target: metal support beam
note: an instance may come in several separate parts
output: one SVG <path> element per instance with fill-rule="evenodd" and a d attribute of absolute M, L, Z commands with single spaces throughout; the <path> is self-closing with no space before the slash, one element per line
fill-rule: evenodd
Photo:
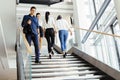
<path fill-rule="evenodd" d="M 97 15 L 93 21 L 89 29 L 89 30 L 84 36 L 82 40 L 82 43 L 85 43 L 89 36 L 91 32 L 94 28 L 103 14 L 106 9 L 111 1 L 112 0 L 105 0 L 99 11 Z"/>

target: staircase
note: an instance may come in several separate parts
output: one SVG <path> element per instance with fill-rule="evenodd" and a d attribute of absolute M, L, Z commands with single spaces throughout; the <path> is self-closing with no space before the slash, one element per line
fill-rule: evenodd
<path fill-rule="evenodd" d="M 63 56 L 59 54 L 60 55 L 56 54 L 58 55 L 54 55 L 51 60 L 50 58 L 49 60 L 48 56 L 40 56 L 41 60 L 41 64 L 35 64 L 34 61 L 35 57 L 33 56 L 31 56 L 31 72 L 32 80 L 106 80 L 102 78 L 108 76 L 93 66 L 82 59 L 72 54 L 67 55 L 66 58 L 63 58 Z"/>

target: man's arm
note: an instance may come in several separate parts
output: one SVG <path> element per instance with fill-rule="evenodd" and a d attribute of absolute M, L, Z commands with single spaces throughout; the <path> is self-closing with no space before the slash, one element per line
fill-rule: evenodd
<path fill-rule="evenodd" d="M 38 18 L 37 20 L 37 29 L 38 35 L 40 33 L 39 30 L 40 25 L 38 21 Z"/>
<path fill-rule="evenodd" d="M 25 27 L 26 23 L 25 24 L 26 18 L 26 16 L 24 16 L 21 24 L 22 27 Z"/>

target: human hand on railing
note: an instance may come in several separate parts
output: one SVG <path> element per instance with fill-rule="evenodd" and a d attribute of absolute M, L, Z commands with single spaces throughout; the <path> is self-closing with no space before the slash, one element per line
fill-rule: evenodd
<path fill-rule="evenodd" d="M 70 35 L 72 35 L 72 32 L 70 30 Z"/>
<path fill-rule="evenodd" d="M 55 29 L 54 33 L 56 34 L 57 32 Z"/>
<path fill-rule="evenodd" d="M 56 38 L 57 33 L 56 29 L 55 31 L 54 29 L 54 35 Z"/>
<path fill-rule="evenodd" d="M 70 33 L 70 35 L 72 35 L 72 31 L 70 29 L 68 30 Z"/>

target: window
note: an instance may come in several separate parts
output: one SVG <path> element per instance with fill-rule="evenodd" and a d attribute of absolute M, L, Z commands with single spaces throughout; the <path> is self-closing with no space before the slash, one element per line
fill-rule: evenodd
<path fill-rule="evenodd" d="M 115 37 L 107 35 L 100 34 L 92 32 L 88 39 L 83 45 L 84 46 L 83 48 L 84 52 L 88 52 L 86 53 L 88 54 L 103 62 L 108 65 L 118 70 L 119 70 L 120 64 L 119 66 L 120 56 L 120 38 Z M 120 27 L 117 23 L 117 26 L 116 24 L 113 30 L 111 29 L 110 25 L 109 24 L 113 25 L 111 24 L 114 24 L 110 21 L 113 21 L 116 16 L 116 11 L 115 9 L 113 0 L 111 0 L 111 2 L 110 3 L 101 17 L 98 22 L 98 29 L 95 30 L 99 30 L 97 31 L 107 33 L 109 34 L 113 34 L 113 31 L 114 29 L 114 33 L 114 34 L 119 35 L 120 35 Z M 90 8 L 94 8 L 95 11 L 96 8 L 96 14 L 98 13 L 103 4 L 105 0 L 93 0 L 94 2 L 93 4 L 92 1 L 89 0 L 89 6 L 92 6 L 88 9 L 93 10 Z M 91 20 L 91 24 L 93 20 L 95 15 L 92 14 L 94 13 L 90 14 L 92 16 Z M 81 34 L 83 34 L 83 32 L 86 33 L 84 32 L 86 31 L 81 31 Z M 94 7 L 93 6 L 94 4 L 96 6 Z M 88 28 L 91 26 L 87 26 Z M 81 35 L 82 38 L 83 35 Z M 94 48 L 93 46 L 94 43 Z"/>

